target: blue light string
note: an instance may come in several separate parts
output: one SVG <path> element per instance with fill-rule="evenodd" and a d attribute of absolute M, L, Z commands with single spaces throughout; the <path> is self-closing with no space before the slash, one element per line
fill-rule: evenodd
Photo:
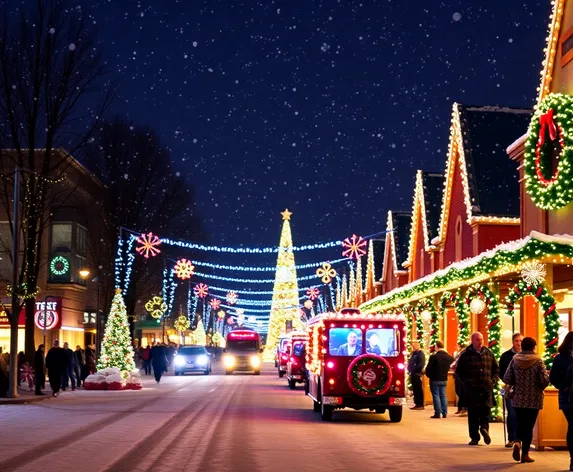
<path fill-rule="evenodd" d="M 275 293 L 284 293 L 291 292 L 291 290 L 282 290 L 276 292 L 272 290 L 264 291 L 238 290 L 213 286 L 209 285 L 209 291 L 219 291 L 226 292 L 233 291 L 238 294 L 259 295 L 272 295 Z M 311 288 L 320 287 L 320 285 L 314 285 L 310 286 L 300 287 L 298 289 L 299 292 L 307 290 Z"/>
<path fill-rule="evenodd" d="M 246 299 L 238 298 L 238 299 L 235 305 L 240 306 L 240 305 L 253 306 L 268 306 L 272 305 L 272 300 L 260 300 Z M 220 295 L 211 294 L 210 297 L 219 299 L 225 301 L 227 297 Z M 299 296 L 299 301 L 305 299 L 307 295 Z"/>
<path fill-rule="evenodd" d="M 335 297 L 334 293 L 334 289 L 332 285 L 328 288 L 329 291 L 333 310 L 335 309 L 336 305 Z"/>
<path fill-rule="evenodd" d="M 114 269 L 115 287 L 116 289 L 121 288 L 121 275 L 123 264 L 123 242 L 122 237 L 118 238 L 117 251 L 115 260 Z"/>
<path fill-rule="evenodd" d="M 200 244 L 162 238 L 161 243 L 166 245 L 182 247 L 182 248 L 193 249 L 204 251 L 211 251 L 233 253 L 266 254 L 279 252 L 279 248 L 275 246 L 271 247 L 255 248 L 237 248 L 213 246 L 207 246 Z M 314 244 L 310 245 L 292 247 L 292 251 L 301 251 L 321 249 L 336 247 L 342 245 L 342 241 L 330 241 L 332 242 Z"/>
<path fill-rule="evenodd" d="M 129 285 L 132 271 L 133 263 L 135 259 L 135 253 L 133 250 L 134 242 L 135 244 L 136 236 L 130 235 L 126 251 L 127 255 L 127 260 L 125 273 L 124 286 L 123 292 L 125 297 L 128 290 Z"/>
<path fill-rule="evenodd" d="M 245 308 L 247 309 L 242 309 L 246 314 L 246 312 L 257 313 L 269 313 L 270 316 L 270 309 L 257 309 Z M 236 310 L 236 307 L 231 305 L 221 304 L 221 307 L 230 310 Z"/>
<path fill-rule="evenodd" d="M 226 277 L 195 272 L 195 275 L 207 279 L 222 280 L 231 282 L 246 283 L 254 284 L 269 283 L 275 283 L 275 279 L 243 279 Z M 305 276 L 296 278 L 300 281 L 313 279 L 317 277 L 316 274 Z"/>
<path fill-rule="evenodd" d="M 175 289 L 178 283 L 174 279 L 174 273 L 173 269 L 169 269 L 165 268 L 163 273 L 162 296 L 163 300 L 167 303 L 168 307 L 167 312 L 162 316 L 169 317 L 171 313 L 173 306 Z"/>
<path fill-rule="evenodd" d="M 196 266 L 200 266 L 223 270 L 240 271 L 263 272 L 276 272 L 276 266 L 232 266 L 216 264 L 198 261 L 193 262 Z M 338 263 L 343 262 L 348 260 L 348 258 L 341 258 L 336 260 L 328 261 L 324 261 L 305 264 L 297 265 L 295 267 L 296 270 L 300 270 L 310 268 L 320 267 L 325 264 L 333 265 Z"/>
<path fill-rule="evenodd" d="M 187 309 L 188 319 L 193 325 L 196 312 L 198 298 L 195 294 L 192 298 L 192 293 L 191 286 L 189 283 L 188 290 L 188 294 Z"/>

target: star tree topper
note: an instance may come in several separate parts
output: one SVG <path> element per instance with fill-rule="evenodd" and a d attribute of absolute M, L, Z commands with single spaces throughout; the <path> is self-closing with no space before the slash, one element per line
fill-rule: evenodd
<path fill-rule="evenodd" d="M 286 210 L 280 214 L 283 216 L 283 220 L 291 221 L 290 220 L 290 218 L 292 214 L 288 209 L 284 209 Z"/>

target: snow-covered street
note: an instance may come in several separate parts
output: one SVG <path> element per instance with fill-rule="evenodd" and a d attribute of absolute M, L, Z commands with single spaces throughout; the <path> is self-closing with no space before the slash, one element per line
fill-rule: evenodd
<path fill-rule="evenodd" d="M 262 376 L 242 375 L 225 376 L 217 366 L 211 375 L 165 376 L 159 385 L 146 379 L 143 391 L 98 392 L 78 390 L 31 405 L 0 405 L 0 472 L 80 470 L 84 472 L 109 471 L 288 471 L 389 470 L 403 471 L 506 470 L 514 467 L 548 471 L 566 470 L 568 463 L 567 452 L 533 452 L 535 464 L 523 465 L 512 462 L 509 450 L 503 447 L 503 428 L 501 424 L 492 424 L 492 446 L 467 447 L 466 418 L 430 419 L 431 410 L 407 412 L 401 424 L 391 424 L 385 415 L 349 411 L 335 412 L 332 424 L 321 422 L 319 415 L 312 412 L 312 404 L 299 387 L 294 391 L 289 390 L 284 379 L 279 379 L 274 369 L 267 366 Z"/>

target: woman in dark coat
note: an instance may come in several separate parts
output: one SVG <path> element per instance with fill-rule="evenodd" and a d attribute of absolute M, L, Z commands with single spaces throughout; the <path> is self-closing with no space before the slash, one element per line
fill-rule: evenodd
<path fill-rule="evenodd" d="M 18 374 L 17 378 L 18 386 L 20 388 L 22 375 L 21 376 L 22 369 L 21 371 L 22 366 L 26 363 L 26 358 L 24 352 L 22 352 L 22 351 L 18 353 L 17 358 L 17 364 Z"/>
<path fill-rule="evenodd" d="M 559 390 L 559 407 L 562 411 L 568 423 L 568 427 L 566 439 L 568 448 L 570 455 L 570 471 L 573 471 L 573 392 L 571 388 L 573 381 L 573 331 L 567 334 L 558 349 L 558 354 L 554 359 L 549 378 L 551 383 Z"/>
<path fill-rule="evenodd" d="M 151 361 L 153 368 L 155 378 L 157 383 L 159 383 L 161 379 L 163 372 L 167 370 L 167 361 L 165 349 L 162 345 L 156 344 L 151 350 Z"/>
<path fill-rule="evenodd" d="M 41 396 L 45 394 L 41 390 L 45 388 L 45 382 L 46 378 L 45 373 L 45 365 L 44 352 L 45 348 L 44 344 L 40 344 L 36 352 L 35 351 L 34 364 L 35 386 L 35 394 Z"/>

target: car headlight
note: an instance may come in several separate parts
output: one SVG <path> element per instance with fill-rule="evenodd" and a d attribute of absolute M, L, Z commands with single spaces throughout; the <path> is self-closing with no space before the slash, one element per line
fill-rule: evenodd
<path fill-rule="evenodd" d="M 198 365 L 205 365 L 208 363 L 208 359 L 206 355 L 202 355 L 198 357 L 196 361 Z"/>
<path fill-rule="evenodd" d="M 259 367 L 261 362 L 259 357 L 258 356 L 254 356 L 250 358 L 251 364 L 254 368 Z"/>
<path fill-rule="evenodd" d="M 228 355 L 226 356 L 225 356 L 223 360 L 224 364 L 225 367 L 228 368 L 233 367 L 235 364 L 235 360 L 234 356 Z"/>
<path fill-rule="evenodd" d="M 185 359 L 183 356 L 179 355 L 178 355 L 176 357 L 175 355 L 174 364 L 176 366 L 181 366 L 185 365 Z"/>

